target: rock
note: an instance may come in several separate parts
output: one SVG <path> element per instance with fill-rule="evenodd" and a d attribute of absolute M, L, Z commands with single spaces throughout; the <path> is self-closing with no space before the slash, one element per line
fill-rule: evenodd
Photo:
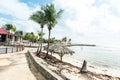
<path fill-rule="evenodd" d="M 88 61 L 84 60 L 82 67 L 80 71 L 80 73 L 87 73 L 87 62 Z"/>

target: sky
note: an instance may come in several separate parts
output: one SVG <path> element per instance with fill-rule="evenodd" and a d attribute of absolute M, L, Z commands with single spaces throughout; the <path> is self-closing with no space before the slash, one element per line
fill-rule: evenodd
<path fill-rule="evenodd" d="M 71 38 L 73 43 L 85 43 L 89 44 L 106 45 L 112 45 L 119 46 L 120 44 L 120 4 L 120 0 L 0 0 L 0 27 L 5 24 L 7 23 L 11 23 L 16 26 L 18 30 L 22 30 L 26 32 L 36 32 L 40 30 L 40 26 L 38 24 L 33 21 L 29 19 L 30 15 L 31 15 L 38 10 L 40 10 L 40 5 L 44 5 L 50 3 L 54 3 L 57 10 L 62 9 L 64 9 L 64 11 L 61 17 L 61 19 L 59 19 L 58 23 L 52 30 L 52 37 L 61 38 L 67 36 L 65 37 Z M 46 38 L 47 36 L 47 25 L 44 30 L 46 33 Z"/>

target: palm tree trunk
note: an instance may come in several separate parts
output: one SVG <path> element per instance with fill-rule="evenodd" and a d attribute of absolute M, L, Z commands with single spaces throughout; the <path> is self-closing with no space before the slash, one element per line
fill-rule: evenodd
<path fill-rule="evenodd" d="M 62 63 L 62 57 L 64 56 L 60 56 L 60 59 Z"/>
<path fill-rule="evenodd" d="M 36 52 L 36 57 L 38 55 L 39 49 L 39 44 Z"/>
<path fill-rule="evenodd" d="M 42 45 L 43 39 L 43 35 L 41 35 L 41 40 L 40 47 L 39 56 L 42 50 Z M 43 26 L 41 29 L 41 33 L 43 33 Z"/>
<path fill-rule="evenodd" d="M 48 42 L 47 52 L 44 58 L 45 59 L 46 59 L 49 51 L 50 40 L 51 30 L 50 28 L 49 31 Z"/>

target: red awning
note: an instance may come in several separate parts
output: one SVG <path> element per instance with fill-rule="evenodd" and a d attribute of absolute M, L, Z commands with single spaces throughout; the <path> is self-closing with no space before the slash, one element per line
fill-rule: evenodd
<path fill-rule="evenodd" d="M 0 34 L 10 35 L 14 35 L 13 34 L 2 28 L 0 28 Z"/>
<path fill-rule="evenodd" d="M 7 30 L 0 28 L 0 34 L 9 34 L 9 32 Z"/>

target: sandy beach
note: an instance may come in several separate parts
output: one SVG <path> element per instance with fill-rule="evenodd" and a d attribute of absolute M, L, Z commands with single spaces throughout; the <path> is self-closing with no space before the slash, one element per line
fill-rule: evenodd
<path fill-rule="evenodd" d="M 36 79 L 30 70 L 27 63 L 26 59 L 25 54 L 27 51 L 28 50 L 30 49 L 26 48 L 24 51 L 13 53 L 4 54 L 0 54 L 0 80 L 36 80 Z M 31 48 L 30 50 L 32 50 Z"/>
<path fill-rule="evenodd" d="M 87 66 L 88 74 L 86 75 L 78 73 L 80 72 L 80 69 L 79 69 L 75 67 L 73 67 L 66 65 L 60 64 L 62 63 L 49 65 L 48 64 L 43 62 L 44 65 L 47 65 L 48 68 L 52 70 L 57 72 L 57 71 L 59 72 L 60 70 L 60 73 L 68 78 L 68 79 L 73 80 L 119 80 L 120 78 L 120 71 L 116 69 L 105 68 L 93 65 L 92 66 L 89 62 Z M 63 57 L 63 61 L 69 63 L 73 65 L 81 68 L 82 66 L 83 61 L 80 61 L 72 57 L 70 56 L 72 55 L 66 55 Z M 54 56 L 58 59 L 60 59 L 58 55 L 57 54 L 53 54 L 53 56 Z"/>
<path fill-rule="evenodd" d="M 118 69 L 106 68 L 105 68 L 101 66 L 102 67 L 94 65 L 93 65 L 88 62 L 88 67 L 87 67 L 89 71 L 94 72 L 99 74 L 100 73 L 110 75 L 116 77 L 120 77 L 120 71 Z M 78 60 L 74 58 L 73 59 L 71 55 L 65 55 L 63 59 L 63 61 L 73 64 L 73 65 L 81 67 L 83 63 L 83 61 Z M 53 55 L 58 58 L 60 57 L 56 54 Z"/>
<path fill-rule="evenodd" d="M 108 68 L 98 67 L 100 66 L 93 65 L 89 63 L 88 63 L 87 67 L 88 71 L 90 71 L 96 74 L 100 74 L 112 76 L 114 78 L 115 77 L 119 77 L 120 79 L 120 70 Z M 83 61 L 78 60 L 73 58 L 69 55 L 65 55 L 63 59 L 63 61 L 67 62 L 79 67 L 82 67 Z M 53 55 L 59 59 L 59 56 L 56 54 Z M 113 79 L 116 80 L 118 79 Z"/>

